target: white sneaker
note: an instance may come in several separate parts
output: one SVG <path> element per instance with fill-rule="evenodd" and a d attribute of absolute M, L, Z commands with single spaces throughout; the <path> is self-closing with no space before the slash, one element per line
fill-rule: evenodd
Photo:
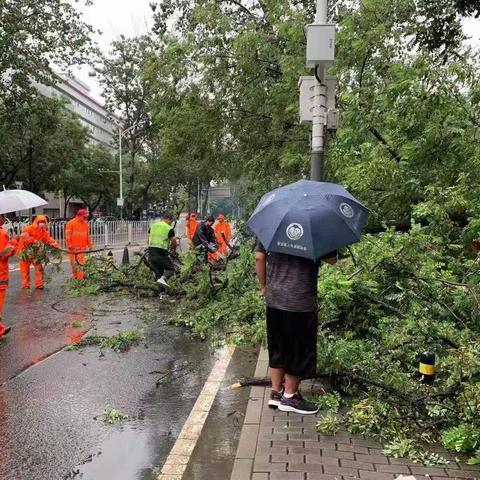
<path fill-rule="evenodd" d="M 157 284 L 158 283 L 163 286 L 167 288 L 169 288 L 169 286 L 164 277 L 163 275 L 162 277 L 161 277 L 157 280 Z"/>

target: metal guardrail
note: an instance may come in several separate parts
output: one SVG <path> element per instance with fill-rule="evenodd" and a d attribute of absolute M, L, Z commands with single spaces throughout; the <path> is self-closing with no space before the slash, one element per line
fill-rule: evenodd
<path fill-rule="evenodd" d="M 149 221 L 104 221 L 95 220 L 89 222 L 90 230 L 90 234 L 95 247 L 109 247 L 124 246 L 128 244 L 144 244 L 147 242 L 150 223 Z M 65 248 L 65 231 L 66 221 L 52 221 L 49 225 L 49 230 L 52 237 Z"/>

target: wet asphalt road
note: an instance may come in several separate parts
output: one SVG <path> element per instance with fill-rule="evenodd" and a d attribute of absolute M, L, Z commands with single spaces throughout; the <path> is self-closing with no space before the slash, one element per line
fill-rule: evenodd
<path fill-rule="evenodd" d="M 158 302 L 113 296 L 66 299 L 63 291 L 67 276 L 67 263 L 63 273 L 57 275 L 44 291 L 20 292 L 18 272 L 11 272 L 11 285 L 4 314 L 6 324 L 14 326 L 10 335 L 0 343 L 0 415 L 0 479 L 5 480 L 61 480 L 69 478 L 88 480 L 155 480 L 215 361 L 214 354 L 207 343 L 192 339 L 188 331 L 168 325 L 169 307 L 160 307 Z M 141 326 L 146 340 L 126 353 L 116 353 L 93 346 L 67 352 L 62 348 L 88 329 L 100 335 L 109 335 Z M 112 406 L 129 415 L 130 420 L 110 426 L 103 421 L 102 413 L 106 406 Z M 235 446 L 233 441 L 228 455 L 233 458 Z M 153 309 L 155 315 L 144 313 Z"/>

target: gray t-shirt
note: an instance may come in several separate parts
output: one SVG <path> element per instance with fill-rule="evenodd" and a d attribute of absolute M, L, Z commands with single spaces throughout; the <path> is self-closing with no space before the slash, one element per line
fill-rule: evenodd
<path fill-rule="evenodd" d="M 317 311 L 318 307 L 317 294 L 317 283 L 319 267 L 319 263 L 305 258 L 284 254 L 271 252 L 267 252 L 259 241 L 256 250 L 267 254 L 266 304 L 270 307 L 292 312 L 310 312 Z"/>

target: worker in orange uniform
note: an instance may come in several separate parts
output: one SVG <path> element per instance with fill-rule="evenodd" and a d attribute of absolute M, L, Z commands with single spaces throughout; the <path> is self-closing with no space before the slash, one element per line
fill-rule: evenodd
<path fill-rule="evenodd" d="M 12 241 L 10 241 L 9 237 L 2 227 L 6 221 L 5 215 L 0 214 L 0 338 L 7 334 L 10 330 L 10 327 L 6 327 L 2 322 L 2 316 L 6 293 L 8 287 L 9 269 L 8 261 L 9 257 L 13 255 L 15 251 L 15 247 Z"/>
<path fill-rule="evenodd" d="M 42 243 L 50 245 L 54 248 L 60 248 L 60 246 L 50 235 L 48 231 L 48 220 L 46 216 L 42 215 L 38 215 L 35 219 L 32 224 L 25 227 L 22 232 L 18 246 L 17 255 L 21 257 L 22 253 L 28 248 L 33 246 L 35 250 L 35 244 Z M 21 275 L 21 285 L 24 290 L 30 288 L 30 266 L 33 265 L 35 270 L 35 289 L 44 289 L 44 266 L 36 260 L 35 252 L 28 258 L 22 258 L 19 263 Z"/>
<path fill-rule="evenodd" d="M 89 232 L 89 226 L 88 221 L 89 215 L 88 211 L 84 209 L 79 209 L 75 218 L 68 222 L 65 229 L 65 239 L 72 271 L 73 278 L 77 280 L 83 280 L 85 275 L 84 268 L 86 262 L 86 258 L 84 252 L 92 249 L 93 245 Z"/>
<path fill-rule="evenodd" d="M 186 231 L 187 237 L 191 242 L 194 236 L 198 226 L 197 215 L 196 213 L 191 213 L 188 220 L 186 222 Z"/>
<path fill-rule="evenodd" d="M 214 230 L 219 247 L 216 253 L 219 257 L 224 257 L 228 255 L 228 249 L 229 251 L 228 242 L 231 240 L 232 236 L 231 228 L 229 224 L 225 219 L 225 217 L 222 213 L 217 216 L 217 221 L 214 226 Z"/>

